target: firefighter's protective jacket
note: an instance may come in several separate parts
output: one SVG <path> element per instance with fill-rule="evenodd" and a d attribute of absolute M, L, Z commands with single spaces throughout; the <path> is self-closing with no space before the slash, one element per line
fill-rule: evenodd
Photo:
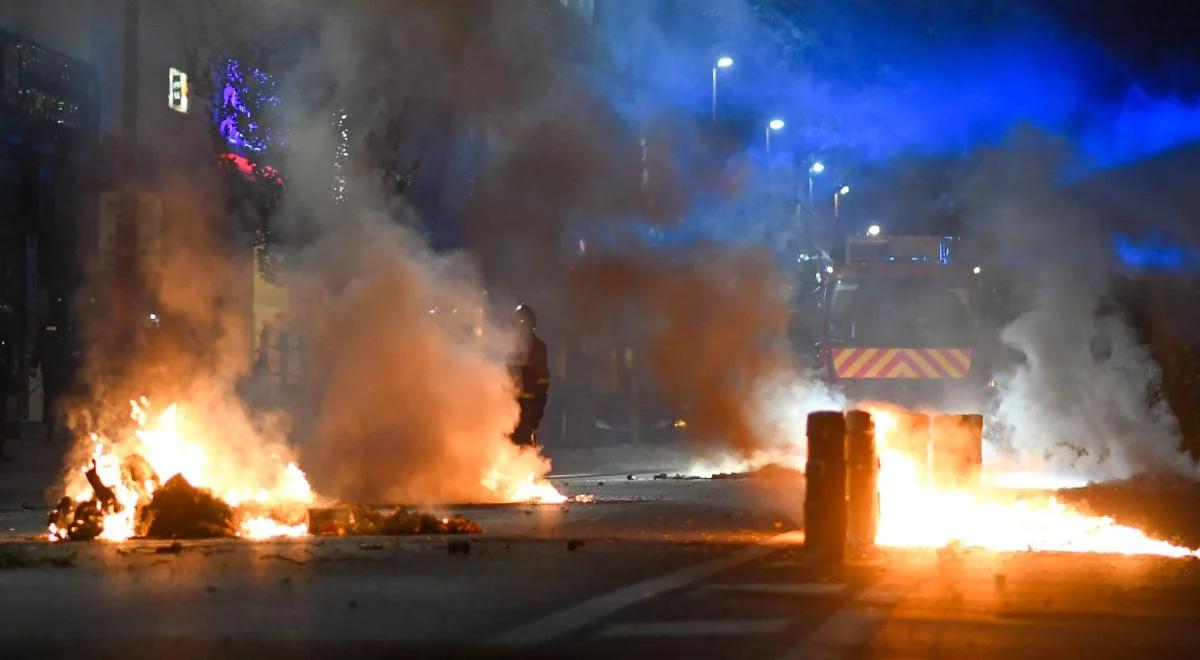
<path fill-rule="evenodd" d="M 536 416 L 539 420 L 547 400 L 550 383 L 547 344 L 531 331 L 522 346 L 519 346 L 510 365 L 510 371 L 518 388 L 518 396 L 523 409 L 531 405 L 536 411 Z"/>

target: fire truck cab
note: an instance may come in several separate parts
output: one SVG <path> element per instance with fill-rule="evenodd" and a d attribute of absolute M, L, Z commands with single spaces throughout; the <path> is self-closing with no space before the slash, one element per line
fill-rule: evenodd
<path fill-rule="evenodd" d="M 852 400 L 886 401 L 914 409 L 930 407 L 946 412 L 976 413 L 982 410 L 987 389 L 987 373 L 980 360 L 975 306 L 977 267 L 967 259 L 970 247 L 955 237 L 906 236 L 883 236 L 848 238 L 845 263 L 824 275 L 820 295 L 821 313 L 817 365 L 824 377 L 838 384 Z"/>

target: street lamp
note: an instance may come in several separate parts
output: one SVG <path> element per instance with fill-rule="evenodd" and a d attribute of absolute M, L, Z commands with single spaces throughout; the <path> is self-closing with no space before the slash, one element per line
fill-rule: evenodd
<path fill-rule="evenodd" d="M 768 156 L 770 155 L 771 137 L 772 132 L 781 130 L 784 128 L 785 124 L 784 120 L 776 118 L 769 121 L 765 129 L 765 133 L 766 151 Z"/>
<path fill-rule="evenodd" d="M 833 197 L 835 216 L 835 223 L 840 222 L 839 202 L 840 198 L 846 196 L 850 191 L 850 187 L 847 185 L 843 185 L 839 190 L 835 192 Z"/>
<path fill-rule="evenodd" d="M 808 200 L 809 208 L 812 209 L 813 199 L 814 176 L 821 174 L 825 169 L 824 164 L 820 161 L 816 161 L 809 167 L 808 186 Z"/>
<path fill-rule="evenodd" d="M 728 68 L 734 65 L 734 60 L 728 56 L 721 56 L 716 60 L 715 65 L 712 69 L 712 121 L 715 122 L 717 117 L 717 90 L 718 70 Z"/>
<path fill-rule="evenodd" d="M 839 202 L 840 198 L 846 195 L 851 191 L 848 185 L 844 185 L 833 194 L 834 211 L 834 232 L 835 240 L 840 242 L 841 233 L 840 232 L 840 206 Z"/>
<path fill-rule="evenodd" d="M 881 227 L 877 224 L 872 224 L 867 228 L 866 235 L 874 237 L 879 236 L 881 232 Z"/>

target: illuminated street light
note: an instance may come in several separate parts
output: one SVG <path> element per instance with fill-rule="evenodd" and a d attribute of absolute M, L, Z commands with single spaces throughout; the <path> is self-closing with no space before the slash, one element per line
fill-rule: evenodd
<path fill-rule="evenodd" d="M 784 128 L 785 124 L 784 120 L 777 118 L 775 118 L 770 120 L 764 130 L 765 134 L 766 150 L 768 156 L 770 155 L 771 141 L 771 133 L 774 131 L 778 131 Z"/>
<path fill-rule="evenodd" d="M 820 161 L 816 161 L 809 167 L 808 188 L 808 201 L 809 209 L 811 210 L 813 206 L 813 193 L 814 181 L 813 177 L 822 173 L 825 169 L 825 165 Z"/>
<path fill-rule="evenodd" d="M 715 122 L 717 117 L 717 90 L 718 70 L 732 67 L 734 63 L 733 58 L 728 56 L 721 56 L 716 60 L 715 65 L 712 69 L 712 121 Z"/>
<path fill-rule="evenodd" d="M 833 194 L 834 213 L 834 233 L 835 239 L 840 243 L 842 235 L 840 221 L 840 198 L 846 195 L 851 191 L 849 185 L 844 185 Z"/>
<path fill-rule="evenodd" d="M 972 270 L 973 273 L 977 275 L 981 274 L 982 270 L 980 266 L 975 266 Z"/>
<path fill-rule="evenodd" d="M 868 228 L 866 232 L 868 236 L 872 236 L 873 237 L 881 235 L 881 229 L 880 225 L 876 224 L 871 224 Z"/>

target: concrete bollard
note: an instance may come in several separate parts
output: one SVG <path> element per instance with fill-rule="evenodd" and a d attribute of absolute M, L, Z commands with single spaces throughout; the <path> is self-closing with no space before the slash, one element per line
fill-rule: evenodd
<path fill-rule="evenodd" d="M 814 412 L 807 417 L 808 454 L 806 466 L 806 492 L 804 514 L 806 556 L 811 561 L 826 563 L 840 563 L 844 560 L 847 526 L 847 510 L 846 493 L 847 471 L 845 457 L 846 423 L 841 412 Z"/>
<path fill-rule="evenodd" d="M 848 511 L 847 540 L 851 547 L 865 547 L 873 544 L 878 524 L 879 500 L 877 485 L 880 465 L 876 448 L 874 422 L 868 412 L 856 410 L 845 413 L 847 468 L 847 507 Z"/>
<path fill-rule="evenodd" d="M 983 419 L 981 415 L 968 414 L 966 415 L 941 415 L 934 420 L 932 445 L 933 477 L 937 485 L 948 488 L 972 487 L 979 484 L 982 466 L 982 433 Z"/>

